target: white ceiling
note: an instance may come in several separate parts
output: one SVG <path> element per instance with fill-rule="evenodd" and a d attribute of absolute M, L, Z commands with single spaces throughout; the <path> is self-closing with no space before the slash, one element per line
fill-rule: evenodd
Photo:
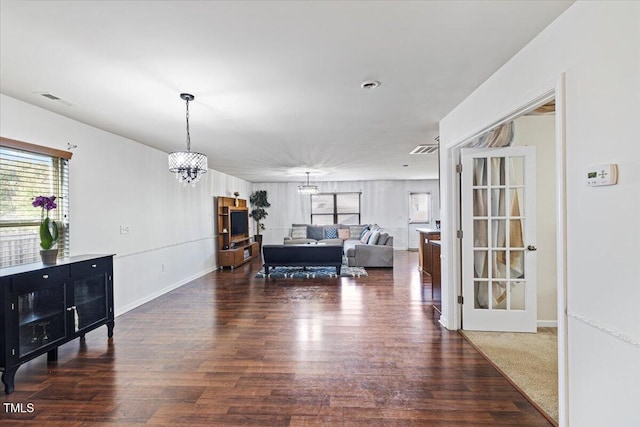
<path fill-rule="evenodd" d="M 416 145 L 433 143 L 438 133 L 438 121 L 567 8 L 572 1 L 255 1 L 232 2 L 212 1 L 1 1 L 0 91 L 7 95 L 167 152 L 185 149 L 185 103 L 178 97 L 182 91 L 196 95 L 190 106 L 191 148 L 209 155 L 209 167 L 254 182 L 305 181 L 304 171 L 312 171 L 311 180 L 427 179 L 437 177 L 437 154 L 409 155 Z M 359 85 L 370 78 L 383 82 L 379 88 L 366 91 Z M 66 102 L 48 100 L 39 94 L 50 93 Z"/>

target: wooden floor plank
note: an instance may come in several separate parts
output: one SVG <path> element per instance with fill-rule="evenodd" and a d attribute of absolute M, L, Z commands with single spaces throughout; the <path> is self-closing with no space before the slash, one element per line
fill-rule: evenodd
<path fill-rule="evenodd" d="M 1 398 L 2 403 L 33 404 L 33 413 L 19 413 L 3 410 L 0 416 L 1 425 L 91 425 L 324 426 L 462 426 L 547 426 L 551 425 L 516 390 L 457 333 L 442 328 L 430 303 L 430 279 L 417 271 L 417 253 L 397 251 L 394 269 L 368 269 L 369 277 L 324 279 L 253 279 L 260 266 L 257 260 L 238 269 L 212 272 L 117 318 L 113 340 L 106 339 L 106 327 L 89 333 L 84 341 L 74 341 L 59 348 L 59 361 L 48 364 L 44 356 L 21 366 L 16 375 L 16 392 Z"/>

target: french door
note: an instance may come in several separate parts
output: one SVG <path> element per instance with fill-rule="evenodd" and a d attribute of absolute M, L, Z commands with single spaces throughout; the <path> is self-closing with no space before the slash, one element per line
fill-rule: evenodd
<path fill-rule="evenodd" d="M 536 229 L 535 182 L 535 147 L 508 147 L 506 148 L 462 149 L 462 213 L 463 237 L 462 241 L 463 285 L 463 329 L 470 330 L 528 332 L 536 332 L 536 260 L 535 233 Z"/>

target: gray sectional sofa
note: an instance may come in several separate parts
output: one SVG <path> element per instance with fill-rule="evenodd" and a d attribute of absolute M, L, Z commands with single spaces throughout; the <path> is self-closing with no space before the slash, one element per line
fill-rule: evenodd
<path fill-rule="evenodd" d="M 391 236 L 375 224 L 353 225 L 341 224 L 325 225 L 293 224 L 288 236 L 284 238 L 284 245 L 316 244 L 339 245 L 343 247 L 343 252 L 348 266 L 375 267 L 393 267 L 393 236 Z"/>

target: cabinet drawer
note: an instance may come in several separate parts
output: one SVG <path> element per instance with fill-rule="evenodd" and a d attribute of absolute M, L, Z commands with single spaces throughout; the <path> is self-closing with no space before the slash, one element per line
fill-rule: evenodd
<path fill-rule="evenodd" d="M 81 262 L 75 263 L 71 265 L 71 276 L 74 277 L 89 276 L 97 274 L 105 273 L 110 271 L 112 267 L 112 262 L 111 258 L 99 258 Z"/>
<path fill-rule="evenodd" d="M 32 272 L 16 275 L 12 279 L 14 290 L 21 291 L 27 288 L 40 287 L 52 284 L 65 282 L 69 277 L 69 266 L 60 266 L 58 267 L 53 267 Z"/>

